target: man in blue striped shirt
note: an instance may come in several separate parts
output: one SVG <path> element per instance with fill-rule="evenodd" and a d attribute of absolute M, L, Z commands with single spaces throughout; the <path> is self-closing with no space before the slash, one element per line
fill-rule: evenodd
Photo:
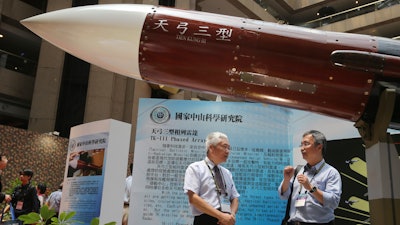
<path fill-rule="evenodd" d="M 278 189 L 280 198 L 283 199 L 288 199 L 292 190 L 291 202 L 289 210 L 289 214 L 288 225 L 319 224 L 323 224 L 330 225 L 334 224 L 334 211 L 338 206 L 342 190 L 342 182 L 339 172 L 333 167 L 325 162 L 324 157 L 327 147 L 327 142 L 325 136 L 319 131 L 312 130 L 304 133 L 300 147 L 303 158 L 308 163 L 298 172 L 298 176 L 294 177 L 294 169 L 291 165 L 284 168 L 284 178 Z"/>

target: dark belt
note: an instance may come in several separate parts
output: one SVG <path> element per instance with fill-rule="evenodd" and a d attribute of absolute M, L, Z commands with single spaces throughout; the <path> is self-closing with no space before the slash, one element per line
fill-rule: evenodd
<path fill-rule="evenodd" d="M 310 223 L 306 222 L 294 221 L 290 221 L 286 223 L 289 225 L 333 225 L 335 224 L 334 221 L 333 221 L 326 223 Z"/>

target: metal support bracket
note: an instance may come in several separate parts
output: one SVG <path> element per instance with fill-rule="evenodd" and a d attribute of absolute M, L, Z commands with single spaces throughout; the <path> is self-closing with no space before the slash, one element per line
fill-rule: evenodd
<path fill-rule="evenodd" d="M 378 110 L 375 118 L 375 122 L 371 124 L 367 123 L 362 120 L 357 121 L 354 125 L 357 129 L 367 148 L 371 147 L 373 145 L 379 142 L 388 142 L 387 137 L 387 129 L 392 117 L 395 104 L 396 97 L 396 93 L 395 89 L 386 88 L 382 93 L 379 100 Z"/>

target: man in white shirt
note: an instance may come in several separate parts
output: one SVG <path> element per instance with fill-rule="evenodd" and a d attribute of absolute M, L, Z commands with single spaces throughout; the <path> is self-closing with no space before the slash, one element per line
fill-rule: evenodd
<path fill-rule="evenodd" d="M 219 165 L 227 160 L 230 152 L 230 147 L 228 138 L 225 134 L 218 132 L 212 132 L 207 136 L 206 141 L 207 156 L 203 160 L 190 164 L 186 170 L 184 185 L 184 191 L 188 196 L 189 201 L 194 219 L 193 225 L 234 225 L 236 221 L 235 216 L 237 212 L 239 204 L 239 195 L 234 184 L 231 172 L 227 169 Z M 220 179 L 217 178 L 221 175 Z"/>
<path fill-rule="evenodd" d="M 123 217 L 122 221 L 122 225 L 127 225 L 128 223 L 129 209 L 130 197 L 132 182 L 132 174 L 133 166 L 132 162 L 129 166 L 130 171 L 131 175 L 128 176 L 125 181 L 125 185 L 124 202 Z"/>
<path fill-rule="evenodd" d="M 62 182 L 59 186 L 57 191 L 52 192 L 48 198 L 47 199 L 45 204 L 50 208 L 48 209 L 52 209 L 54 210 L 56 214 L 55 217 L 58 217 L 59 213 L 60 206 L 62 194 L 63 183 Z"/>

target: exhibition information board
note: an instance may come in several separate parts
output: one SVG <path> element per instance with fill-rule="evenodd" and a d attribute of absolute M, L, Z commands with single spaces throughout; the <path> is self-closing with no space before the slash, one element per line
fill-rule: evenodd
<path fill-rule="evenodd" d="M 133 185 L 129 221 L 129 225 L 190 225 L 193 221 L 187 197 L 183 190 L 183 185 L 185 170 L 190 163 L 204 159 L 206 155 L 205 140 L 208 133 L 215 131 L 219 131 L 228 135 L 231 147 L 229 159 L 222 165 L 232 172 L 236 187 L 241 195 L 239 210 L 236 216 L 236 225 L 279 225 L 284 214 L 286 202 L 279 199 L 277 189 L 282 179 L 283 167 L 292 163 L 291 137 L 289 137 L 288 123 L 290 111 L 280 107 L 256 103 L 170 100 L 160 99 L 140 99 L 137 124 L 133 174 Z"/>

